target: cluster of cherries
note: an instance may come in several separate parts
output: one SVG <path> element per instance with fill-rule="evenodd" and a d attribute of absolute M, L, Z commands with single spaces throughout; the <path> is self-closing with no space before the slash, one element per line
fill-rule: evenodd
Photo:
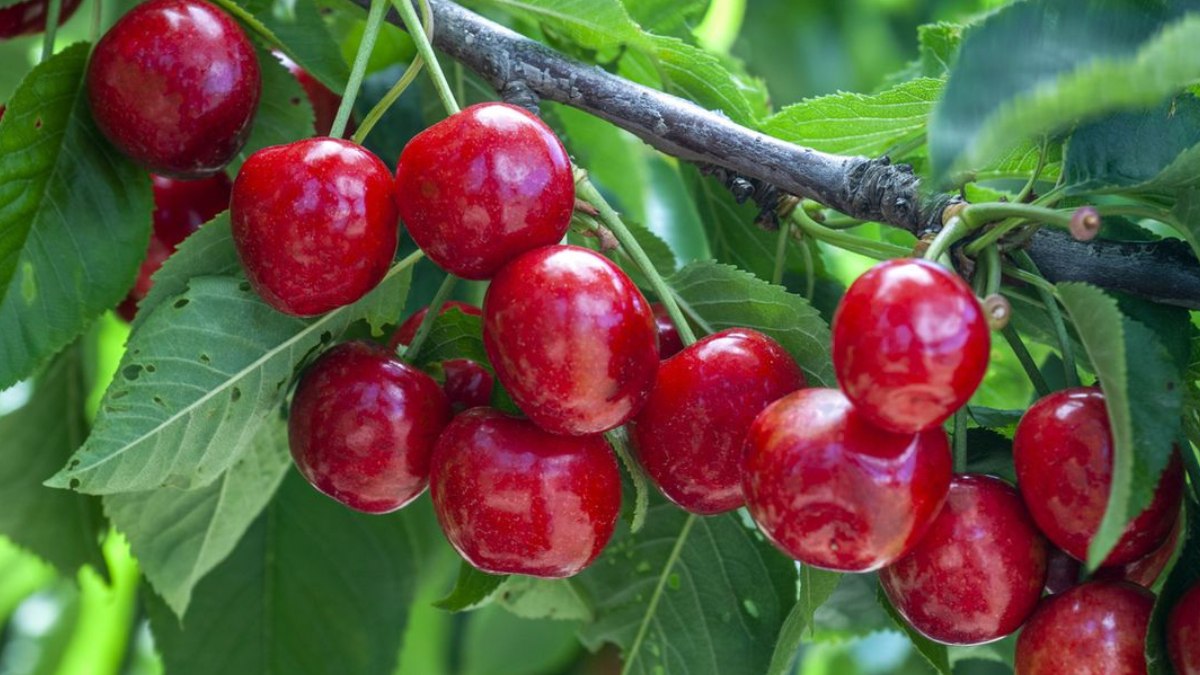
<path fill-rule="evenodd" d="M 834 318 L 832 348 L 839 389 L 809 388 L 801 369 L 776 341 L 752 329 L 727 329 L 684 347 L 675 328 L 619 267 L 591 249 L 561 245 L 576 203 L 569 155 L 548 127 L 525 110 L 502 104 L 475 105 L 421 132 L 404 148 L 394 177 L 380 159 L 355 143 L 321 136 L 257 151 L 244 163 L 231 187 L 221 171 L 243 146 L 259 99 L 259 69 L 252 46 L 235 21 L 202 0 L 152 0 L 127 13 L 98 44 L 89 67 L 87 91 L 97 125 L 117 147 L 156 174 L 156 238 L 146 264 L 152 272 L 187 234 L 230 202 L 233 235 L 247 278 L 268 304 L 293 316 L 314 316 L 357 301 L 384 279 L 397 249 L 399 219 L 428 258 L 457 277 L 490 281 L 482 309 L 455 302 L 443 308 L 481 316 L 489 365 L 459 358 L 440 364 L 441 381 L 393 356 L 426 318 L 424 309 L 399 326 L 387 348 L 363 340 L 333 346 L 302 373 L 291 407 L 288 437 L 297 468 L 318 490 L 359 511 L 384 514 L 406 506 L 428 487 L 445 536 L 472 565 L 489 572 L 565 578 L 591 565 L 613 534 L 621 500 L 621 472 L 603 434 L 625 424 L 639 465 L 666 497 L 690 513 L 710 515 L 745 507 L 768 539 L 798 562 L 845 572 L 879 571 L 882 587 L 900 614 L 919 632 L 939 642 L 964 646 L 994 641 L 1026 625 L 1017 644 L 1018 673 L 1141 672 L 1154 583 L 1175 548 L 1184 480 L 1178 456 L 1170 461 L 1151 505 L 1131 523 L 1099 571 L 1080 584 L 1080 565 L 1101 521 L 1112 477 L 1113 445 L 1102 391 L 1094 387 L 1059 391 L 1035 403 L 1018 424 L 1013 451 L 1020 490 L 990 475 L 955 475 L 944 422 L 971 397 L 986 372 L 991 339 L 982 309 L 967 284 L 944 268 L 920 259 L 879 263 L 849 287 Z M 1200 589 L 1191 589 L 1170 618 L 1169 649 L 1180 673 L 1200 674 Z M 325 134 L 337 97 L 299 71 Z M 492 408 L 494 375 L 525 418 Z"/>

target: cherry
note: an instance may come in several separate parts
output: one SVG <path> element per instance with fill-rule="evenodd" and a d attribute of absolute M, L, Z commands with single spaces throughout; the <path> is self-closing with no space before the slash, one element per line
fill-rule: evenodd
<path fill-rule="evenodd" d="M 300 472 L 316 489 L 353 509 L 369 513 L 386 513 L 403 507 L 422 493 L 429 482 L 431 456 L 436 440 L 451 417 L 447 400 L 434 380 L 422 372 L 395 359 L 380 346 L 358 340 L 341 344 L 325 353 L 303 373 L 292 403 L 288 425 L 290 450 Z"/>
<path fill-rule="evenodd" d="M 489 405 L 494 387 L 493 375 L 482 365 L 470 359 L 449 359 L 442 362 L 442 367 L 444 378 L 443 388 L 453 408 L 456 412 L 475 407 Z M 410 343 L 428 312 L 428 307 L 424 307 L 412 315 L 397 328 L 389 342 L 389 347 L 393 352 L 401 345 Z M 453 308 L 469 315 L 482 316 L 480 308 L 470 304 L 451 300 L 443 304 L 439 315 Z"/>
<path fill-rule="evenodd" d="M 510 417 L 490 408 L 476 408 L 458 415 L 439 438 L 432 460 L 431 495 L 437 517 L 448 540 L 472 566 L 493 574 L 520 574 L 554 578 L 575 575 L 593 562 L 612 536 L 621 501 L 620 473 L 613 454 L 601 435 L 570 437 L 549 434 L 528 421 Z"/>
<path fill-rule="evenodd" d="M 995 477 L 980 475 L 965 475 L 952 478 L 946 503 L 923 538 L 908 555 L 879 573 L 881 585 L 897 611 L 920 633 L 937 642 L 955 645 L 978 645 L 996 640 L 1015 632 L 1037 606 L 1046 580 L 1048 543 L 1035 526 L 1015 488 Z"/>
<path fill-rule="evenodd" d="M 754 330 L 730 329 L 706 337 L 661 364 L 647 403 L 629 425 L 630 437 L 639 461 L 662 493 L 684 509 L 697 514 L 713 514 L 735 509 L 743 505 L 742 474 L 746 432 L 761 410 L 779 398 L 806 385 L 803 373 L 784 349 L 772 339 Z"/>
<path fill-rule="evenodd" d="M 328 136 L 332 128 L 338 110 L 342 102 L 342 97 L 331 90 L 283 53 L 278 51 L 272 51 L 275 58 L 289 71 L 302 87 L 313 109 L 314 115 L 314 130 L 318 136 Z M 352 117 L 346 128 L 347 135 L 354 132 L 354 125 Z"/>
<path fill-rule="evenodd" d="M 1099 389 L 1088 387 L 1057 391 L 1037 401 L 1020 420 L 1014 438 L 1013 450 L 1017 479 L 1023 497 L 1039 527 L 1053 543 L 1075 558 L 1086 561 L 1088 547 L 1102 519 L 1111 485 L 1113 444 L 1103 393 Z M 1146 556 L 1166 539 L 1177 517 L 1182 499 L 1183 471 L 1177 453 L 1162 475 L 1153 502 L 1128 525 L 1122 537 L 1105 560 L 1104 565 L 1121 565 Z"/>
<path fill-rule="evenodd" d="M 938 264 L 918 259 L 899 259 L 881 262 L 857 279 L 846 291 L 835 314 L 832 331 L 832 354 L 838 381 L 861 415 L 877 425 L 896 432 L 912 433 L 937 426 L 965 404 L 981 382 L 988 365 L 990 334 L 983 310 L 969 287 L 958 277 Z"/>
<path fill-rule="evenodd" d="M 671 357 L 683 350 L 684 346 L 677 328 L 667 312 L 666 308 L 660 303 L 653 303 L 651 306 L 658 335 L 659 353 L 660 359 L 666 359 Z"/>
<path fill-rule="evenodd" d="M 241 150 L 249 134 L 260 95 L 261 78 L 259 65 L 251 42 L 233 19 L 204 0 L 151 0 L 128 11 L 99 42 L 93 52 L 87 75 L 88 95 L 95 121 L 106 137 L 125 154 L 153 172 L 180 178 L 196 178 L 216 174 Z"/>
<path fill-rule="evenodd" d="M 754 421 L 747 435 L 744 486 L 748 510 L 765 535 L 788 555 L 808 565 L 845 572 L 866 572 L 886 566 L 911 551 L 932 523 L 946 497 L 951 477 L 951 456 L 945 431 L 937 427 L 917 434 L 897 434 L 876 427 L 858 413 L 846 397 L 838 390 L 814 388 L 795 391 L 767 407 Z"/>
<path fill-rule="evenodd" d="M 494 278 L 484 299 L 484 344 L 497 376 L 518 407 L 534 422 L 551 433 L 573 435 L 600 433 L 625 423 L 639 411 L 649 395 L 659 363 L 653 317 L 647 301 L 625 273 L 602 255 L 576 246 L 548 246 L 524 253 L 502 269 Z"/>
<path fill-rule="evenodd" d="M 1193 586 L 1179 598 L 1169 616 L 1167 631 L 1167 643 L 1170 660 L 1178 675 L 1200 675 L 1200 583 Z"/>
<path fill-rule="evenodd" d="M 1060 675 L 1064 673 L 1087 673 L 1091 675 L 1133 675 L 1146 673 L 1145 639 L 1155 596 L 1139 586 L 1124 582 L 1090 582 L 1044 600 L 1026 624 L 1016 643 L 1015 670 L 1018 675 Z"/>
<path fill-rule="evenodd" d="M 259 150 L 245 162 L 234 183 L 231 210 L 232 230 L 238 253 L 252 286 L 266 301 L 281 312 L 299 316 L 316 315 L 356 301 L 382 281 L 396 252 L 398 236 L 397 216 L 391 197 L 393 182 L 386 165 L 370 152 L 348 141 L 329 138 L 313 138 Z"/>
<path fill-rule="evenodd" d="M 412 139 L 400 154 L 396 176 L 396 201 L 402 218 L 415 243 L 439 266 L 457 276 L 475 280 L 491 278 L 501 266 L 523 252 L 562 240 L 574 209 L 574 181 L 569 157 L 558 138 L 539 118 L 520 108 L 502 103 L 482 103 L 470 107 L 426 129 Z"/>
<path fill-rule="evenodd" d="M 228 208 L 232 184 L 223 172 L 207 178 L 189 181 L 178 180 L 156 175 L 152 177 L 154 202 L 153 225 L 147 256 L 140 267 L 135 285 L 117 309 L 119 315 L 131 322 L 136 314 L 137 304 L 146 296 L 152 285 L 152 276 L 185 239 L 218 214 Z"/>
<path fill-rule="evenodd" d="M 49 0 L 26 0 L 0 9 L 0 39 L 7 39 L 44 32 L 46 28 Z M 63 0 L 60 7 L 60 16 L 59 25 L 65 23 L 77 10 L 82 0 Z"/>
<path fill-rule="evenodd" d="M 1146 556 L 1123 565 L 1100 567 L 1092 576 L 1093 580 L 1128 581 L 1152 590 L 1152 588 L 1168 564 L 1176 549 L 1182 528 L 1183 519 L 1177 517 L 1171 532 L 1161 545 Z"/>

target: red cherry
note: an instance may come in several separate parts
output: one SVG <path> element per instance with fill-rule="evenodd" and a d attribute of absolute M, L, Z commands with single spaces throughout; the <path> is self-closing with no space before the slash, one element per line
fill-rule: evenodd
<path fill-rule="evenodd" d="M 653 317 L 647 301 L 626 274 L 606 258 L 590 250 L 573 246 L 548 246 L 525 253 L 503 268 L 494 278 L 486 294 L 484 306 L 484 344 L 498 378 L 519 408 L 534 422 L 553 434 L 579 435 L 603 432 L 625 423 L 639 411 L 649 395 L 659 363 Z"/>
<path fill-rule="evenodd" d="M 936 263 L 917 259 L 900 259 L 881 262 L 857 279 L 842 298 L 834 318 L 832 333 L 833 362 L 840 385 L 861 414 L 877 425 L 898 432 L 910 433 L 937 426 L 968 401 L 986 372 L 990 347 L 990 334 L 982 308 L 969 287 L 958 277 Z"/>
<path fill-rule="evenodd" d="M 930 526 L 946 498 L 951 476 L 951 456 L 945 431 L 937 427 L 918 434 L 896 434 L 876 427 L 859 414 L 839 390 L 813 388 L 797 391 L 771 404 L 755 419 L 747 436 L 744 488 L 749 512 L 767 537 L 789 556 L 812 566 L 847 572 L 865 572 L 880 568 L 909 553 Z"/>
<path fill-rule="evenodd" d="M 423 307 L 408 318 L 396 329 L 388 343 L 390 349 L 395 350 L 401 345 L 407 345 L 411 342 L 428 312 L 428 307 Z M 442 304 L 439 316 L 451 309 L 456 309 L 467 315 L 476 316 L 482 316 L 482 310 L 471 304 L 453 300 L 449 300 Z"/>
<path fill-rule="evenodd" d="M 97 126 L 118 149 L 153 172 L 184 178 L 196 178 L 216 174 L 241 150 L 249 134 L 261 90 L 260 69 L 252 44 L 233 19 L 204 0 L 151 0 L 127 12 L 99 42 L 93 52 L 87 76 L 88 97 Z"/>
<path fill-rule="evenodd" d="M 670 358 L 684 349 L 684 345 L 677 328 L 667 312 L 666 308 L 660 303 L 653 303 L 651 306 L 654 317 L 658 336 L 659 352 L 660 359 Z"/>
<path fill-rule="evenodd" d="M 931 527 L 910 554 L 880 572 L 879 581 L 897 611 L 920 633 L 940 643 L 956 645 L 978 645 L 996 640 L 1015 632 L 1037 606 L 1046 580 L 1048 544 L 1030 517 L 1015 488 L 995 477 L 979 475 L 962 475 L 952 479 L 947 500 Z"/>
<path fill-rule="evenodd" d="M 1155 596 L 1139 586 L 1123 582 L 1094 582 L 1081 585 L 1044 600 L 1026 624 L 1016 642 L 1015 672 L 1020 675 L 1062 675 L 1066 673 L 1097 675 L 1134 675 L 1146 673 L 1145 648 L 1146 634 Z"/>
<path fill-rule="evenodd" d="M 448 403 L 433 378 L 391 357 L 383 348 L 368 342 L 348 342 L 330 349 L 303 373 L 292 403 L 288 422 L 290 451 L 299 470 L 316 489 L 353 509 L 369 513 L 385 513 L 404 507 L 423 492 L 429 480 L 431 457 L 436 440 L 451 417 Z"/>
<path fill-rule="evenodd" d="M 1151 589 L 1168 564 L 1176 549 L 1182 529 L 1183 519 L 1177 517 L 1171 532 L 1161 545 L 1152 552 L 1144 557 L 1124 565 L 1101 567 L 1091 576 L 1095 580 L 1119 581 L 1124 580 Z"/>
<path fill-rule="evenodd" d="M 398 237 L 397 217 L 391 195 L 393 180 L 384 163 L 360 146 L 340 139 L 314 138 L 259 150 L 246 161 L 235 180 L 231 206 L 232 233 L 247 277 L 258 293 L 277 310 L 300 317 L 320 314 L 358 300 L 384 278 L 395 253 Z"/>
<path fill-rule="evenodd" d="M 1021 493 L 1039 527 L 1053 543 L 1077 559 L 1086 560 L 1088 547 L 1102 519 L 1111 485 L 1113 445 L 1103 394 L 1099 389 L 1088 387 L 1058 391 L 1039 400 L 1027 411 L 1018 424 L 1013 443 L 1015 469 Z M 1146 556 L 1166 539 L 1177 517 L 1182 499 L 1183 473 L 1181 462 L 1176 454 L 1162 475 L 1153 502 L 1129 526 L 1105 561 L 1104 565 L 1121 565 Z"/>
<path fill-rule="evenodd" d="M 755 417 L 768 405 L 786 394 L 806 386 L 803 373 L 784 349 L 772 339 L 754 330 L 731 329 L 706 337 L 661 364 L 649 400 L 629 425 L 633 448 L 649 476 L 668 498 L 689 512 L 709 515 L 738 508 L 743 504 L 742 475 L 746 434 Z"/>
<path fill-rule="evenodd" d="M 455 275 L 474 280 L 491 278 L 503 264 L 530 249 L 559 242 L 566 232 L 575 203 L 574 181 L 569 157 L 558 138 L 539 118 L 520 108 L 502 103 L 482 103 L 468 108 L 424 130 L 409 142 L 400 156 L 396 177 L 396 200 L 401 217 L 414 241 L 435 263 Z"/>
<path fill-rule="evenodd" d="M 283 53 L 273 49 L 272 53 L 300 84 L 313 109 L 314 115 L 314 129 L 317 136 L 328 136 L 331 130 L 338 110 L 342 102 L 342 97 L 331 90 Z M 346 135 L 353 133 L 355 127 L 352 116 L 346 128 Z"/>
<path fill-rule="evenodd" d="M 1200 584 L 1197 584 L 1181 596 L 1175 605 L 1168 619 L 1167 636 L 1168 653 L 1177 675 L 1200 675 Z"/>
<path fill-rule="evenodd" d="M 26 0 L 0 9 L 0 39 L 7 39 L 44 32 L 46 28 L 49 0 Z M 59 25 L 65 23 L 75 12 L 80 4 L 81 0 L 63 0 L 60 7 L 60 16 Z"/>
<path fill-rule="evenodd" d="M 470 564 L 489 573 L 556 577 L 572 576 L 593 563 L 611 537 L 620 508 L 621 492 L 619 469 L 611 451 L 601 435 L 568 437 L 549 434 L 526 420 L 509 417 L 491 408 L 476 408 L 458 415 L 439 438 L 432 460 L 431 495 L 438 520 L 449 541 Z"/>

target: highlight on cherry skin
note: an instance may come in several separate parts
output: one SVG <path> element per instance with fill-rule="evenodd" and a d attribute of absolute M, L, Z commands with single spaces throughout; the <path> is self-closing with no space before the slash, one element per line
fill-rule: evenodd
<path fill-rule="evenodd" d="M 429 481 L 430 459 L 436 442 L 451 415 L 449 403 L 435 381 L 426 374 L 392 357 L 388 351 L 372 342 L 346 342 L 327 351 L 303 372 L 291 405 L 288 424 L 289 447 L 298 470 L 318 490 L 349 507 L 367 513 L 386 513 L 403 507 L 423 493 Z"/>
<path fill-rule="evenodd" d="M 1126 582 L 1088 582 L 1044 600 L 1025 625 L 1017 639 L 1014 670 L 1021 675 L 1061 675 L 1065 673 L 1093 673 L 1135 675 L 1146 674 L 1145 646 L 1147 630 L 1155 596 L 1142 587 Z"/>
<path fill-rule="evenodd" d="M 744 476 L 745 504 L 758 527 L 781 551 L 801 562 L 825 569 L 847 572 L 867 572 L 882 568 L 911 552 L 931 525 L 946 499 L 951 477 L 951 455 L 945 431 L 937 427 L 915 434 L 899 434 L 878 428 L 861 416 L 840 390 L 812 388 L 797 391 L 771 404 L 754 419 L 747 436 Z"/>
<path fill-rule="evenodd" d="M 508 416 L 492 408 L 480 407 L 459 414 L 440 436 L 432 460 L 431 495 L 436 515 L 448 542 L 474 567 L 493 574 L 519 574 L 551 578 L 571 577 L 592 564 L 612 537 L 621 502 L 621 478 L 614 454 L 602 435 L 564 436 L 550 434 L 529 421 Z"/>

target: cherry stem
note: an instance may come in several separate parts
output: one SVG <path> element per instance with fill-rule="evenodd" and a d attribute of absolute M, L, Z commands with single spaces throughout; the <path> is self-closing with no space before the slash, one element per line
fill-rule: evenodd
<path fill-rule="evenodd" d="M 805 279 L 805 298 L 810 302 L 814 299 L 815 289 L 816 275 L 814 267 L 815 263 L 815 258 L 811 239 L 806 238 L 800 241 L 800 248 L 803 256 Z"/>
<path fill-rule="evenodd" d="M 965 407 L 955 412 L 953 419 L 954 425 L 953 448 L 953 466 L 955 473 L 961 474 L 967 471 L 967 411 Z"/>
<path fill-rule="evenodd" d="M 956 215 L 940 230 L 924 254 L 925 259 L 937 262 L 946 254 L 952 246 L 970 233 L 972 228 L 965 219 Z M 947 267 L 954 267 L 948 263 Z"/>
<path fill-rule="evenodd" d="M 994 245 L 984 249 L 981 259 L 985 266 L 986 274 L 985 297 L 999 292 L 1002 278 L 1002 265 L 998 246 Z"/>
<path fill-rule="evenodd" d="M 685 346 L 695 343 L 696 338 L 676 300 L 675 294 L 656 269 L 644 251 L 616 212 L 595 187 L 585 173 L 581 173 L 576 185 L 578 196 L 596 208 L 601 221 L 613 234 L 622 247 L 646 278 L 666 309 Z"/>
<path fill-rule="evenodd" d="M 1065 230 L 1069 228 L 1071 214 L 1075 209 L 1063 211 L 1032 204 L 1004 202 L 991 202 L 968 205 L 960 214 L 974 230 L 989 222 L 1004 220 L 967 245 L 964 250 L 969 255 L 976 255 L 988 246 L 995 243 L 1013 229 L 1028 221 L 1055 226 Z"/>
<path fill-rule="evenodd" d="M 792 220 L 799 227 L 800 231 L 814 239 L 844 250 L 880 260 L 908 257 L 912 254 L 909 249 L 885 242 L 862 238 L 839 230 L 828 228 L 818 223 L 802 208 L 792 210 Z"/>
<path fill-rule="evenodd" d="M 89 41 L 95 43 L 98 39 L 100 35 L 100 31 L 103 18 L 103 0 L 93 0 L 92 13 L 90 18 L 89 35 Z"/>
<path fill-rule="evenodd" d="M 61 4 L 62 0 L 49 0 L 47 7 L 46 19 L 41 58 L 43 62 L 49 59 L 53 54 L 56 35 L 61 13 Z"/>
<path fill-rule="evenodd" d="M 424 62 L 418 54 L 411 62 L 401 77 L 385 95 L 368 113 L 352 137 L 353 142 L 361 144 L 376 124 L 421 72 Z"/>
<path fill-rule="evenodd" d="M 1035 286 L 1054 328 L 1059 344 L 1062 357 L 1066 383 L 1067 387 L 1078 387 L 1080 383 L 1075 361 L 1074 350 L 1060 309 L 1057 303 L 1056 294 L 1042 285 Z M 1041 274 L 1033 260 L 1022 250 L 1017 250 L 1012 253 L 1012 257 L 1019 267 L 1029 273 L 1041 278 Z"/>
<path fill-rule="evenodd" d="M 369 59 L 382 26 L 388 0 L 372 0 L 368 13 L 366 24 L 339 107 L 330 131 L 330 137 L 339 138 L 343 136 L 364 77 Z"/>
<path fill-rule="evenodd" d="M 412 5 L 410 0 L 391 0 L 402 18 L 405 25 L 409 27 L 409 34 L 412 38 L 419 54 L 428 66 L 437 91 L 448 114 L 452 115 L 458 113 L 460 109 L 434 51 L 426 31 L 419 28 L 421 24 Z"/>
<path fill-rule="evenodd" d="M 779 224 L 777 242 L 774 265 L 771 282 L 776 285 L 782 285 L 787 256 L 787 245 L 791 228 L 791 221 L 789 220 Z"/>
<path fill-rule="evenodd" d="M 1013 325 L 1011 321 L 1000 331 L 1008 343 L 1024 369 L 1034 388 L 1039 398 L 1049 395 L 1051 390 Z"/>
<path fill-rule="evenodd" d="M 448 273 L 428 306 L 427 311 L 411 341 L 404 352 L 405 358 L 410 362 L 415 363 L 421 348 L 431 332 L 433 325 L 441 311 L 442 307 L 449 298 L 459 278 Z"/>

